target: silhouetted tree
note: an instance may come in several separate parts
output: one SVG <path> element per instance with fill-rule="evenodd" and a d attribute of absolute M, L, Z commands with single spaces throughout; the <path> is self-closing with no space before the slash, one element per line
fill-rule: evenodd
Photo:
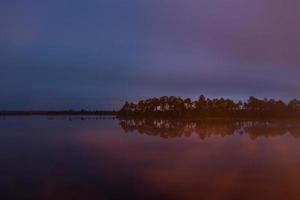
<path fill-rule="evenodd" d="M 292 100 L 287 104 L 280 100 L 270 99 L 259 99 L 251 95 L 246 102 L 238 101 L 237 103 L 230 99 L 218 98 L 211 99 L 201 95 L 198 99 L 194 101 L 189 98 L 183 99 L 179 97 L 171 96 L 165 96 L 158 98 L 151 98 L 139 101 L 136 103 L 127 101 L 119 112 L 119 116 L 146 117 L 241 117 L 264 118 L 300 117 L 300 101 L 296 99 Z"/>

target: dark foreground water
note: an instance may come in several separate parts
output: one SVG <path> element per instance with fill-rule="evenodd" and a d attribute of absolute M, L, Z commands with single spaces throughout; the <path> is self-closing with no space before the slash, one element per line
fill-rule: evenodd
<path fill-rule="evenodd" d="M 122 121 L 110 119 L 103 119 L 57 118 L 50 120 L 45 117 L 9 117 L 0 119 L 0 171 L 1 175 L 0 184 L 0 199 L 21 199 L 55 200 L 132 199 L 227 199 L 233 200 L 248 199 L 300 199 L 300 122 L 294 121 L 251 122 L 215 121 L 197 122 L 150 120 Z"/>

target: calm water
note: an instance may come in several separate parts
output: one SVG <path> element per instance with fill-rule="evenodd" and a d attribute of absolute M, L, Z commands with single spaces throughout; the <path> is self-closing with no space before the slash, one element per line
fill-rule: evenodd
<path fill-rule="evenodd" d="M 114 199 L 231 199 L 300 199 L 300 122 L 295 121 L 251 122 L 223 122 L 217 121 L 195 122 L 173 121 L 122 121 L 110 119 L 95 120 L 91 119 L 82 120 L 78 118 L 57 118 L 50 120 L 45 117 L 8 117 L 0 119 L 0 147 L 1 163 L 0 199 L 37 199 L 41 200 Z"/>

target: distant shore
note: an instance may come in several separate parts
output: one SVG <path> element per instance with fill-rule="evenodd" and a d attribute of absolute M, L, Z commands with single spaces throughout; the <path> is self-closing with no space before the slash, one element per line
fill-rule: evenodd
<path fill-rule="evenodd" d="M 116 111 L 106 110 L 87 110 L 83 109 L 79 110 L 25 110 L 21 111 L 15 110 L 4 110 L 0 111 L 0 116 L 19 115 L 28 116 L 26 115 L 66 116 L 71 115 L 108 116 L 114 116 L 120 119 L 199 119 L 215 118 L 224 119 L 300 119 L 300 100 L 296 99 L 290 100 L 288 103 L 281 100 L 269 99 L 265 98 L 261 99 L 252 96 L 246 101 L 239 101 L 237 102 L 230 99 L 218 98 L 211 99 L 201 95 L 198 99 L 194 100 L 189 98 L 185 98 L 170 96 L 165 96 L 157 98 L 153 98 L 137 101 L 139 102 L 126 102 L 121 109 Z"/>
<path fill-rule="evenodd" d="M 0 111 L 0 116 L 21 116 L 40 115 L 52 116 L 65 115 L 89 115 L 100 116 L 117 115 L 117 111 L 95 111 L 81 110 L 75 111 L 77 110 L 28 110 L 26 111 Z"/>
<path fill-rule="evenodd" d="M 288 103 L 281 100 L 263 98 L 262 100 L 251 95 L 247 101 L 235 101 L 231 99 L 219 98 L 208 98 L 201 94 L 197 99 L 193 100 L 189 98 L 184 98 L 172 96 L 164 96 L 156 98 L 151 98 L 133 102 L 126 102 L 118 113 L 118 117 L 123 118 L 175 118 L 182 119 L 215 118 L 232 119 L 230 118 L 239 119 L 300 119 L 300 100 L 296 99 L 292 99 Z"/>

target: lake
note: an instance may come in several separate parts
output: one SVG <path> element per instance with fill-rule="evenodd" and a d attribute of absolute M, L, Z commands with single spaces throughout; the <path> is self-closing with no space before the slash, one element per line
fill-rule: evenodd
<path fill-rule="evenodd" d="M 34 199 L 43 200 L 112 199 L 241 199 L 300 199 L 300 122 L 296 121 L 224 121 L 214 120 L 200 121 L 168 120 L 120 120 L 111 118 L 101 119 L 90 117 L 63 117 L 49 118 L 44 116 L 36 117 L 0 117 L 0 138 L 1 170 L 0 199 Z"/>

